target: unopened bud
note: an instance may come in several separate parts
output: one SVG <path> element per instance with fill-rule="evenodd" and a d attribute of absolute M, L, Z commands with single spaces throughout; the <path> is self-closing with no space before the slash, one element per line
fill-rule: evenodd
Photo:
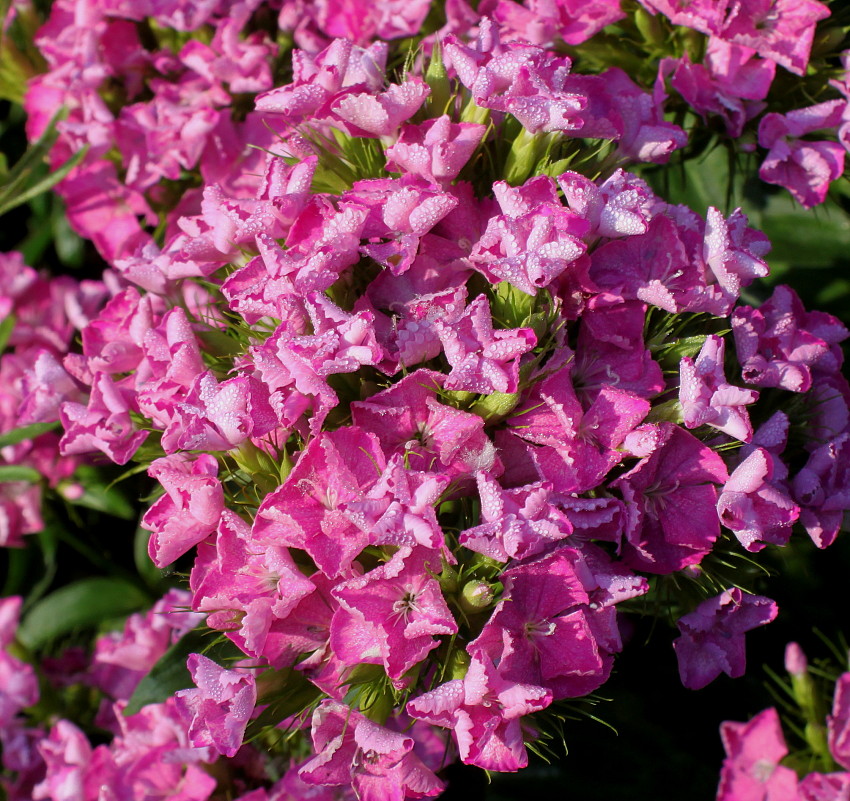
<path fill-rule="evenodd" d="M 480 612 L 488 607 L 493 603 L 494 597 L 494 592 L 492 586 L 486 582 L 475 580 L 466 583 L 462 589 L 460 599 L 460 604 L 464 611 L 468 613 L 473 614 Z"/>
<path fill-rule="evenodd" d="M 785 668 L 788 673 L 793 676 L 802 676 L 807 673 L 808 665 L 806 656 L 799 644 L 795 642 L 789 642 L 786 647 L 785 654 Z"/>

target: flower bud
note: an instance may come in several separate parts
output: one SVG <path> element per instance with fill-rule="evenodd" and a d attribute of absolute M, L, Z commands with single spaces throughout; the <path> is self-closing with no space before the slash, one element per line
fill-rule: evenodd
<path fill-rule="evenodd" d="M 463 586 L 459 600 L 461 608 L 469 614 L 476 614 L 488 608 L 493 603 L 494 597 L 493 587 L 485 581 L 474 580 L 468 582 Z"/>

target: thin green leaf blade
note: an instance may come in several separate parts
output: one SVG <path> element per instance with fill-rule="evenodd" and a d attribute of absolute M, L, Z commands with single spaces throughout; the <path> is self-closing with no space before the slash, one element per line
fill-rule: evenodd
<path fill-rule="evenodd" d="M 17 444 L 21 442 L 33 439 L 49 431 L 55 430 L 61 426 L 58 420 L 53 422 L 37 423 L 19 427 L 0 434 L 0 448 Z"/>
<path fill-rule="evenodd" d="M 0 483 L 13 482 L 20 482 L 37 483 L 41 478 L 41 474 L 36 470 L 30 467 L 15 465 L 0 465 Z"/>
<path fill-rule="evenodd" d="M 103 620 L 110 620 L 142 609 L 150 603 L 149 597 L 135 584 L 125 579 L 112 577 L 94 577 L 74 582 L 55 591 L 35 604 L 23 620 L 18 630 L 18 637 L 25 646 L 35 650 L 57 638 L 77 630 L 95 627 Z"/>

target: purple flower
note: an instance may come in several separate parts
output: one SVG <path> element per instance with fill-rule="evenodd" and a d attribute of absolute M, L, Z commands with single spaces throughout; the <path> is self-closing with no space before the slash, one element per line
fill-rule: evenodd
<path fill-rule="evenodd" d="M 673 644 L 678 658 L 680 676 L 683 684 L 690 689 L 701 689 L 723 672 L 735 679 L 745 673 L 745 632 L 772 621 L 778 612 L 778 606 L 770 599 L 762 596 L 744 595 L 739 588 L 733 588 L 703 602 L 692 612 L 684 616 L 677 622 L 681 635 Z"/>
<path fill-rule="evenodd" d="M 812 384 L 811 368 L 830 352 L 830 344 L 821 337 L 821 324 L 834 342 L 844 338 L 846 330 L 835 318 L 831 318 L 832 324 L 806 312 L 799 298 L 792 289 L 784 285 L 778 285 L 771 297 L 757 309 L 747 306 L 736 308 L 731 320 L 738 358 L 742 366 L 742 374 L 744 382 L 763 387 L 780 387 L 795 392 L 807 392 Z M 816 325 L 818 333 L 811 331 Z"/>

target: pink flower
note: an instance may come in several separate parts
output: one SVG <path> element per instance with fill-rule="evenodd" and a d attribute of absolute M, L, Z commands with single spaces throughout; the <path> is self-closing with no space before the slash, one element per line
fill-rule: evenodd
<path fill-rule="evenodd" d="M 152 561 L 160 568 L 166 567 L 187 551 L 210 535 L 217 527 L 224 508 L 223 490 L 217 478 L 219 464 L 210 454 L 201 454 L 195 458 L 185 454 L 176 454 L 153 461 L 148 473 L 158 480 L 167 492 L 148 509 L 141 521 L 141 526 L 153 533 L 149 543 L 149 551 Z"/>
<path fill-rule="evenodd" d="M 784 115 L 773 113 L 765 115 L 760 122 L 758 135 L 759 145 L 769 151 L 759 171 L 759 176 L 766 182 L 783 186 L 806 208 L 822 203 L 826 196 L 830 183 L 843 175 L 845 150 L 842 145 L 829 141 L 817 141 L 803 140 L 803 136 L 822 129 L 834 129 L 841 124 L 843 113 L 847 100 L 833 100 L 802 109 L 795 109 Z"/>
<path fill-rule="evenodd" d="M 709 334 L 695 360 L 685 356 L 680 363 L 680 379 L 679 400 L 682 407 L 685 426 L 690 429 L 707 424 L 743 442 L 749 442 L 752 437 L 752 427 L 745 406 L 754 403 L 758 397 L 757 392 L 732 386 L 726 382 L 724 369 L 725 339 Z"/>
<path fill-rule="evenodd" d="M 757 447 L 735 469 L 721 492 L 717 506 L 718 514 L 723 525 L 733 531 L 738 539 L 747 550 L 755 552 L 764 548 L 766 543 L 785 545 L 791 534 L 791 527 L 801 512 L 787 494 L 777 487 L 773 481 L 773 458 L 768 451 Z"/>
<path fill-rule="evenodd" d="M 733 588 L 703 602 L 692 612 L 684 616 L 677 622 L 681 635 L 673 644 L 678 658 L 680 676 L 683 684 L 690 689 L 701 689 L 723 672 L 735 679 L 745 673 L 745 632 L 772 621 L 778 613 L 778 606 L 770 599 L 762 596 L 744 595 L 739 588 Z"/>
<path fill-rule="evenodd" d="M 469 123 L 452 123 L 447 114 L 435 119 L 427 120 L 420 125 L 405 125 L 397 142 L 385 150 L 388 170 L 419 175 L 434 184 L 445 184 L 455 179 L 475 151 L 486 131 L 485 125 Z"/>
<path fill-rule="evenodd" d="M 148 432 L 136 430 L 129 413 L 132 408 L 132 393 L 116 383 L 105 373 L 96 373 L 87 406 L 71 401 L 64 402 L 60 408 L 60 417 L 65 432 L 60 442 L 60 451 L 64 454 L 84 454 L 99 450 L 106 454 L 115 464 L 125 464 L 148 436 Z"/>
<path fill-rule="evenodd" d="M 326 700 L 314 712 L 312 722 L 312 738 L 316 756 L 304 763 L 299 771 L 300 779 L 312 785 L 353 786 L 359 801 L 401 801 L 436 796 L 446 787 L 423 762 L 414 750 L 414 738 L 377 724 L 338 702 Z"/>
<path fill-rule="evenodd" d="M 788 751 L 782 732 L 776 708 L 768 708 L 746 723 L 740 723 L 728 721 L 721 724 L 720 732 L 727 755 L 722 768 L 717 801 L 798 801 L 796 772 L 779 764 Z"/>
<path fill-rule="evenodd" d="M 429 652 L 439 644 L 434 636 L 457 634 L 457 625 L 443 598 L 439 583 L 432 576 L 441 569 L 440 557 L 418 546 L 413 549 L 401 548 L 390 561 L 359 577 L 353 578 L 338 585 L 334 592 L 341 605 L 331 624 L 331 644 L 337 655 L 349 664 L 383 664 L 390 679 L 400 681 L 405 673 L 424 659 Z"/>
<path fill-rule="evenodd" d="M 191 654 L 186 664 L 198 689 L 181 690 L 175 694 L 177 708 L 189 727 L 188 735 L 193 747 L 211 747 L 224 756 L 233 757 L 240 748 L 247 724 L 254 710 L 258 694 L 252 673 L 225 670 L 209 659 L 199 654 Z"/>
<path fill-rule="evenodd" d="M 514 393 L 518 387 L 518 357 L 531 350 L 536 344 L 536 337 L 530 328 L 494 330 L 488 299 L 481 294 L 468 305 L 460 319 L 450 325 L 438 320 L 435 324 L 444 348 L 447 359 L 452 368 L 443 385 L 447 390 L 462 390 L 488 394 L 495 392 Z"/>
<path fill-rule="evenodd" d="M 507 772 L 516 771 L 528 765 L 528 758 L 523 741 L 522 717 L 545 708 L 552 702 L 552 695 L 550 691 L 538 686 L 514 683 L 501 678 L 489 658 L 474 657 L 465 678 L 450 681 L 408 702 L 406 709 L 411 716 L 435 725 L 453 729 L 454 735 L 462 762 L 486 769 Z"/>

